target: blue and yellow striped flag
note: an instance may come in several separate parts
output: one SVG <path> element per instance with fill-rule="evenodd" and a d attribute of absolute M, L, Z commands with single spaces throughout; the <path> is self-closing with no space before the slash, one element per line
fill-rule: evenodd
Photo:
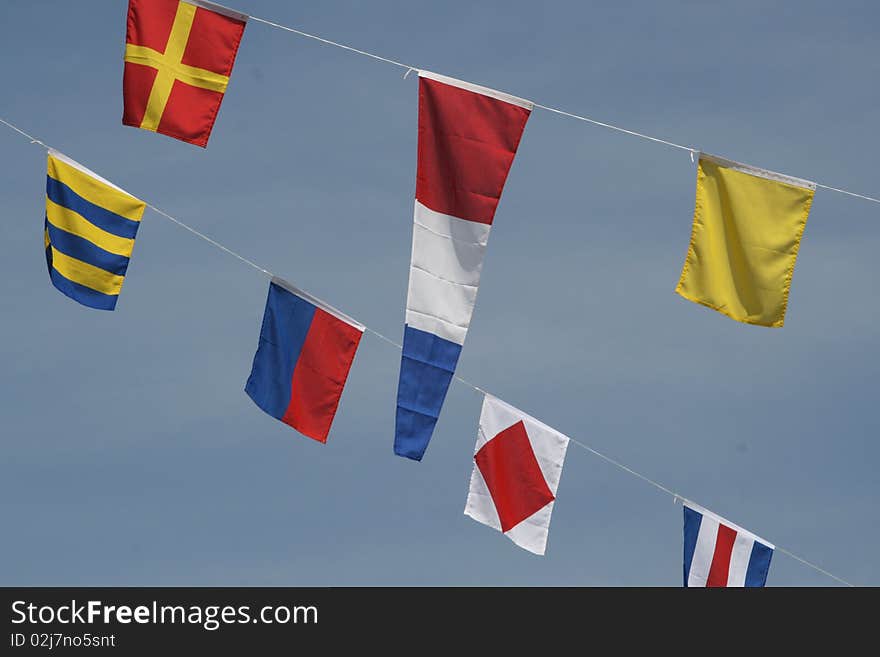
<path fill-rule="evenodd" d="M 135 238 L 146 204 L 57 151 L 50 150 L 48 158 L 46 209 L 44 238 L 47 262 L 51 281 L 58 290 L 82 304 L 97 309 L 114 310 L 133 248 Z"/>

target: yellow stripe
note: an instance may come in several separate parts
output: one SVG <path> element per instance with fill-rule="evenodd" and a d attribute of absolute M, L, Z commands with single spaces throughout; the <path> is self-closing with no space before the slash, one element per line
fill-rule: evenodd
<path fill-rule="evenodd" d="M 158 127 L 170 96 L 175 79 L 175 72 L 173 67 L 181 62 L 183 57 L 196 11 L 196 7 L 185 2 L 179 2 L 174 21 L 165 50 L 157 67 L 157 74 L 147 104 L 145 114 L 140 127 L 146 129 L 155 131 Z"/>
<path fill-rule="evenodd" d="M 44 249 L 49 247 L 50 243 L 48 229 L 44 228 Z"/>
<path fill-rule="evenodd" d="M 84 262 L 66 255 L 57 250 L 52 246 L 52 266 L 63 276 L 72 281 L 108 295 L 119 295 L 124 278 Z"/>
<path fill-rule="evenodd" d="M 125 61 L 143 65 L 162 70 L 167 69 L 173 71 L 174 77 L 190 85 L 223 93 L 225 92 L 229 82 L 229 77 L 207 70 L 179 63 L 167 61 L 164 55 L 147 47 L 130 44 L 126 44 Z"/>
<path fill-rule="evenodd" d="M 120 237 L 97 227 L 79 214 L 68 208 L 59 205 L 46 198 L 46 214 L 49 222 L 57 228 L 76 235 L 85 239 L 108 252 L 130 258 L 134 245 L 134 240 Z"/>
<path fill-rule="evenodd" d="M 173 75 L 166 70 L 159 69 L 150 93 L 144 116 L 140 128 L 153 131 L 157 130 L 172 90 L 175 81 Z"/>
<path fill-rule="evenodd" d="M 92 203 L 121 216 L 133 221 L 140 221 L 145 210 L 145 203 L 124 192 L 107 185 L 86 174 L 78 169 L 50 155 L 48 159 L 48 175 L 54 179 L 67 185 L 76 193 Z"/>

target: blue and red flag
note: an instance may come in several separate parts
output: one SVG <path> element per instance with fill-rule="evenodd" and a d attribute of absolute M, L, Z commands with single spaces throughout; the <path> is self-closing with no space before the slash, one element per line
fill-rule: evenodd
<path fill-rule="evenodd" d="M 260 409 L 308 437 L 325 443 L 352 363 L 365 327 L 333 308 L 278 278 L 273 278 L 270 284 L 258 347 L 245 391 Z"/>
<path fill-rule="evenodd" d="M 687 501 L 684 505 L 684 587 L 761 587 L 765 586 L 771 560 L 775 546 L 711 512 Z"/>

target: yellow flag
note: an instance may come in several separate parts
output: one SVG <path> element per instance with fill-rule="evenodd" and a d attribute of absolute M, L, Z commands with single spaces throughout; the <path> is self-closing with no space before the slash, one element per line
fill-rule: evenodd
<path fill-rule="evenodd" d="M 702 304 L 741 322 L 771 327 L 783 326 L 793 270 L 816 187 L 813 183 L 700 153 L 697 174 L 696 199 L 692 233 L 687 256 L 676 292 L 688 300 Z"/>

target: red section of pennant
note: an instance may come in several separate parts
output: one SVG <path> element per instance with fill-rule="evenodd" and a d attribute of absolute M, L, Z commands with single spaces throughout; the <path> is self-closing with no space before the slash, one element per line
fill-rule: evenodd
<path fill-rule="evenodd" d="M 175 63 L 230 77 L 246 22 L 197 6 L 181 62 Z M 206 146 L 224 95 L 220 92 L 190 85 L 176 79 L 157 128 L 157 132 L 200 146 Z M 149 48 L 159 53 L 165 52 L 179 4 L 178 0 L 129 0 L 128 22 L 126 43 Z M 126 62 L 123 83 L 124 108 L 123 124 L 140 128 L 157 74 L 157 69 L 140 63 Z"/>
<path fill-rule="evenodd" d="M 419 81 L 419 124 L 416 199 L 431 210 L 463 219 L 486 224 L 492 223 L 501 193 L 530 112 L 525 108 L 478 93 L 422 77 Z"/>
<path fill-rule="evenodd" d="M 533 451 L 524 423 L 520 421 L 491 438 L 475 455 L 475 460 L 491 495 L 500 520 L 502 532 L 508 531 L 555 499 L 547 484 Z"/>
<path fill-rule="evenodd" d="M 301 433 L 320 442 L 326 442 L 352 362 L 363 333 L 349 324 L 316 307 L 313 319 L 293 372 L 290 404 L 281 420 Z"/>
<path fill-rule="evenodd" d="M 707 587 L 727 587 L 728 580 L 731 556 L 737 532 L 731 528 L 719 523 L 714 553 L 706 584 Z"/>

